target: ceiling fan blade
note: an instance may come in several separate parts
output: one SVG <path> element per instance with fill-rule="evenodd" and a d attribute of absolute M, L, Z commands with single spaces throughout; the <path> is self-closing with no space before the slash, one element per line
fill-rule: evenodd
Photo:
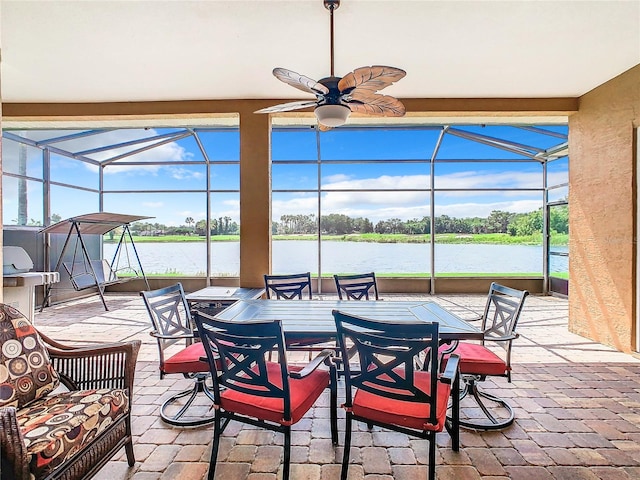
<path fill-rule="evenodd" d="M 309 107 L 315 107 L 318 103 L 314 100 L 306 100 L 302 101 L 298 101 L 281 104 L 265 108 L 258 110 L 253 113 L 271 113 L 282 112 L 301 109 Z"/>
<path fill-rule="evenodd" d="M 344 99 L 346 105 L 348 105 L 352 112 L 370 115 L 389 117 L 400 117 L 405 115 L 406 111 L 405 106 L 397 99 L 391 96 L 377 94 L 365 91 L 359 91 L 359 89 L 353 91 L 348 97 L 350 99 Z"/>
<path fill-rule="evenodd" d="M 325 95 L 329 93 L 329 88 L 310 78 L 287 69 L 281 68 L 275 68 L 273 71 L 273 75 L 280 80 L 300 90 L 320 96 Z"/>
<path fill-rule="evenodd" d="M 366 90 L 374 93 L 402 79 L 407 73 L 403 70 L 398 68 L 386 66 L 373 66 L 369 67 L 362 67 L 358 68 L 344 76 L 338 83 L 338 88 L 341 93 L 351 93 L 354 89 L 361 90 Z"/>

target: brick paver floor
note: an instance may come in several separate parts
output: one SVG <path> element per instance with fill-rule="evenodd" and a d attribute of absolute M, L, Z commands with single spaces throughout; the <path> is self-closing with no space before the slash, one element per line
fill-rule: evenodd
<path fill-rule="evenodd" d="M 567 300 L 553 297 L 532 296 L 527 299 L 518 330 L 521 336 L 514 347 L 512 384 L 503 379 L 484 382 L 484 388 L 509 399 L 516 412 L 516 421 L 510 428 L 496 432 L 461 431 L 461 451 L 453 453 L 448 433 L 438 433 L 437 474 L 439 480 L 640 480 L 640 358 L 627 355 L 570 333 L 567 327 Z M 173 479 L 198 480 L 206 477 L 211 446 L 212 427 L 180 428 L 163 424 L 158 415 L 159 404 L 172 393 L 189 387 L 191 382 L 173 375 L 159 380 L 156 345 L 149 335 L 150 325 L 141 299 L 137 295 L 107 296 L 110 311 L 105 311 L 97 296 L 47 308 L 35 317 L 36 326 L 55 339 L 78 342 L 140 339 L 143 343 L 136 370 L 133 418 L 136 464 L 129 469 L 123 451 L 97 475 L 97 480 L 169 480 Z M 349 478 L 353 480 L 411 480 L 426 477 L 427 442 L 376 428 L 370 431 L 364 425 L 354 432 Z M 219 452 L 216 478 L 222 480 L 274 480 L 281 477 L 282 435 L 232 422 L 227 429 Z M 293 428 L 291 480 L 335 480 L 339 478 L 342 446 L 333 447 L 330 441 L 328 394 L 325 394 L 304 419 Z M 484 296 L 429 296 L 467 319 L 483 309 Z M 463 403 L 463 415 L 474 416 L 478 413 L 466 399 Z M 200 406 L 205 415 L 209 406 L 204 400 Z"/>

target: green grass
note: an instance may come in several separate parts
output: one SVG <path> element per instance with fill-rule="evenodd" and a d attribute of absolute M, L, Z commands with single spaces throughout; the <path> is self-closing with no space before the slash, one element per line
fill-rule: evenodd
<path fill-rule="evenodd" d="M 132 236 L 134 243 L 179 243 L 184 242 L 188 243 L 193 242 L 200 242 L 204 243 L 207 237 L 195 235 L 175 235 L 153 236 L 134 236 Z M 217 235 L 215 236 L 211 236 L 211 241 L 216 242 L 239 241 L 240 237 L 239 235 Z M 104 239 L 105 243 L 117 243 L 120 237 L 115 237 L 112 239 L 105 235 Z"/>

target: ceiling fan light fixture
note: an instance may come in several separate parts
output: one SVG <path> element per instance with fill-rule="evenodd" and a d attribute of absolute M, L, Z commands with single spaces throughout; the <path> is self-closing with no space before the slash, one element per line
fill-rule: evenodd
<path fill-rule="evenodd" d="M 349 107 L 342 105 L 322 105 L 315 108 L 314 112 L 319 123 L 328 127 L 334 127 L 341 126 L 345 124 L 351 112 Z"/>

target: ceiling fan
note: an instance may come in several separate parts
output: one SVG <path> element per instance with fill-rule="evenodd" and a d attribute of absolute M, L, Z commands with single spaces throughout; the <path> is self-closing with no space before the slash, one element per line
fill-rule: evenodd
<path fill-rule="evenodd" d="M 330 33 L 331 37 L 330 60 L 330 75 L 318 81 L 284 68 L 274 68 L 273 75 L 280 80 L 302 91 L 316 95 L 316 99 L 291 102 L 277 105 L 259 110 L 254 113 L 272 113 L 296 110 L 313 107 L 321 130 L 327 130 L 332 127 L 343 125 L 351 112 L 388 117 L 400 117 L 405 115 L 405 107 L 399 100 L 391 96 L 378 94 L 377 92 L 403 78 L 407 73 L 403 70 L 395 67 L 375 65 L 357 68 L 343 77 L 335 77 L 334 72 L 334 30 L 333 13 L 340 5 L 340 0 L 323 0 L 323 5 L 330 11 Z"/>

